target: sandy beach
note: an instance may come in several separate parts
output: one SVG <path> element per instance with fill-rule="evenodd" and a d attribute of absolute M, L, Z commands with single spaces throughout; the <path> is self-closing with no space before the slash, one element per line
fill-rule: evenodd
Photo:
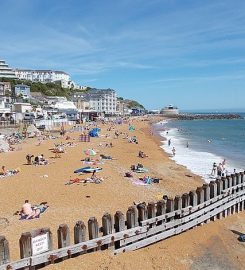
<path fill-rule="evenodd" d="M 160 147 L 160 141 L 157 136 L 153 136 L 150 123 L 156 119 L 143 121 L 139 118 L 132 122 L 136 130 L 131 132 L 128 129 L 128 124 L 118 125 L 108 132 L 108 125 L 98 125 L 102 129 L 100 138 L 92 138 L 90 143 L 79 142 L 80 132 L 67 133 L 72 138 L 67 141 L 64 137 L 46 140 L 38 146 L 36 138 L 27 140 L 23 142 L 19 151 L 4 153 L 0 153 L 1 165 L 5 165 L 7 169 L 22 168 L 20 173 L 10 177 L 0 179 L 1 192 L 0 201 L 0 234 L 7 237 L 10 247 L 11 260 L 19 259 L 19 248 L 18 243 L 21 233 L 43 227 L 49 227 L 53 233 L 54 248 L 58 247 L 57 242 L 56 232 L 59 225 L 65 223 L 70 227 L 71 239 L 73 239 L 73 227 L 76 221 L 83 220 L 86 224 L 89 217 L 95 216 L 101 225 L 101 217 L 106 212 L 113 214 L 118 210 L 124 212 L 135 202 L 143 201 L 147 202 L 160 200 L 165 193 L 170 197 L 195 189 L 203 183 L 202 179 L 185 168 L 176 164 L 169 157 Z M 245 262 L 244 255 L 244 244 L 237 241 L 237 237 L 231 230 L 240 232 L 245 231 L 245 214 L 241 213 L 222 220 L 203 226 L 137 251 L 114 256 L 108 251 L 82 256 L 54 265 L 50 265 L 45 269 L 181 269 L 243 269 L 242 266 Z M 99 154 L 111 155 L 116 160 L 106 161 L 100 166 L 104 169 L 96 175 L 104 179 L 103 183 L 97 184 L 90 183 L 66 185 L 69 180 L 78 177 L 72 171 L 85 166 L 81 160 L 86 157 L 83 151 L 89 148 L 97 149 Z M 124 177 L 125 172 L 129 171 L 131 164 L 142 163 L 149 171 L 149 175 L 158 177 L 161 179 L 159 184 L 155 183 L 148 186 L 142 186 L 134 185 L 131 179 Z M 43 201 L 47 201 L 50 207 L 43 213 L 39 219 L 29 220 L 21 220 L 13 213 L 20 209 L 26 198 L 33 204 L 37 204 Z M 25 165 L 25 158 L 28 153 L 35 155 L 43 154 L 49 160 L 50 164 L 43 166 Z M 65 153 L 59 158 L 53 158 L 54 154 L 49 149 L 53 148 L 55 143 L 66 143 L 70 141 L 77 145 L 73 147 L 65 147 Z M 116 140 L 114 136 L 115 130 L 137 137 L 139 144 L 129 143 L 122 133 Z M 138 157 L 139 150 L 144 151 L 149 157 L 142 159 Z M 107 143 L 113 143 L 113 148 L 101 147 Z M 216 268 L 209 267 L 215 264 Z M 107 139 L 105 134 L 110 135 Z"/>

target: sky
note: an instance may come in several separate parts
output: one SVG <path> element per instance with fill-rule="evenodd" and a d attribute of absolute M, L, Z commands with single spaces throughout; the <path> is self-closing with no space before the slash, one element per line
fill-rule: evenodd
<path fill-rule="evenodd" d="M 117 91 L 118 96 L 137 100 L 149 109 L 159 109 L 169 104 L 173 104 L 184 110 L 209 109 L 245 109 L 245 0 L 97 0 L 0 0 L 0 58 L 5 60 L 13 68 L 47 69 L 62 70 L 70 74 L 71 78 L 79 84 L 98 88 L 111 88 Z"/>

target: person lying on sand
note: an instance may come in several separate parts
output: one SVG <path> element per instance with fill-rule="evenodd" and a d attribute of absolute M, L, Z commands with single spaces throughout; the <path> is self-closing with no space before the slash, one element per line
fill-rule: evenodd
<path fill-rule="evenodd" d="M 45 159 L 43 154 L 39 155 L 41 156 L 36 156 L 34 160 L 34 164 L 37 165 L 47 165 L 48 164 L 48 160 Z"/>
<path fill-rule="evenodd" d="M 107 156 L 103 154 L 102 154 L 99 156 L 103 159 L 111 160 L 115 160 L 115 158 L 110 157 L 112 156 Z"/>

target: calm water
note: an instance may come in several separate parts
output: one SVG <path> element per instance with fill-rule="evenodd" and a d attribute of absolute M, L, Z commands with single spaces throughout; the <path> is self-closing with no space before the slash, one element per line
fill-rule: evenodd
<path fill-rule="evenodd" d="M 203 120 L 181 121 L 172 121 L 157 126 L 162 126 L 162 129 L 168 129 L 168 135 L 166 131 L 159 131 L 161 135 L 171 140 L 171 144 L 169 147 L 166 142 L 163 146 L 164 150 L 171 153 L 173 145 L 176 149 L 176 155 L 173 159 L 178 163 L 184 165 L 194 172 L 202 176 L 206 181 L 210 180 L 210 174 L 213 162 L 220 163 L 223 159 L 227 159 L 227 163 L 226 167 L 229 172 L 233 172 L 234 167 L 238 170 L 245 169 L 245 157 L 244 153 L 245 145 L 245 120 Z M 240 114 L 244 117 L 245 113 Z M 188 143 L 188 149 L 187 146 L 187 141 Z"/>

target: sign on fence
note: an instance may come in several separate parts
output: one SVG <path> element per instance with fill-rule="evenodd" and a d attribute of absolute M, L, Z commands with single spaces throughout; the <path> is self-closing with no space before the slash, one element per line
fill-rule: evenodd
<path fill-rule="evenodd" d="M 49 237 L 48 233 L 46 233 L 35 237 L 31 239 L 32 249 L 32 255 L 35 255 L 40 254 L 49 250 Z"/>

